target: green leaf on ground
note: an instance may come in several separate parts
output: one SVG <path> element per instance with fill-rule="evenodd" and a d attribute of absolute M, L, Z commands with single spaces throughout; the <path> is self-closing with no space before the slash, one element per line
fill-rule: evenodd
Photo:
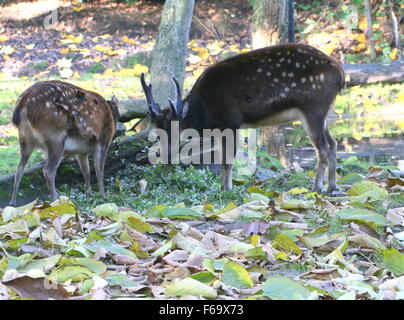
<path fill-rule="evenodd" d="M 161 213 L 161 217 L 166 217 L 172 219 L 199 219 L 203 217 L 204 216 L 200 213 L 195 211 L 189 208 L 165 208 Z"/>
<path fill-rule="evenodd" d="M 217 293 L 215 289 L 208 285 L 200 281 L 190 278 L 184 278 L 186 279 L 177 280 L 172 282 L 166 286 L 165 290 L 165 294 L 169 296 L 202 296 L 206 298 L 213 299 L 217 298 Z"/>
<path fill-rule="evenodd" d="M 273 247 L 277 249 L 282 249 L 288 253 L 301 254 L 302 252 L 300 248 L 293 242 L 294 241 L 284 234 L 278 234 L 275 238 L 274 240 Z"/>
<path fill-rule="evenodd" d="M 253 282 L 248 272 L 244 267 L 237 263 L 233 261 L 229 261 L 224 265 L 223 270 L 222 278 L 223 282 L 230 286 L 234 287 L 238 289 L 249 288 L 253 286 Z"/>
<path fill-rule="evenodd" d="M 310 296 L 311 292 L 310 290 L 298 282 L 287 278 L 281 277 L 270 277 L 263 285 L 263 295 L 273 300 L 306 300 Z"/>
<path fill-rule="evenodd" d="M 376 225 L 383 226 L 389 225 L 386 219 L 383 215 L 382 215 L 370 210 L 365 209 L 353 208 L 346 208 L 348 209 L 343 209 L 337 212 L 336 213 L 336 214 L 339 218 L 343 220 L 356 221 L 368 224 L 373 227 Z"/>
<path fill-rule="evenodd" d="M 383 259 L 383 263 L 385 267 L 397 276 L 404 274 L 404 255 L 397 250 L 398 249 L 392 248 L 394 249 L 386 250 L 382 251 Z"/>

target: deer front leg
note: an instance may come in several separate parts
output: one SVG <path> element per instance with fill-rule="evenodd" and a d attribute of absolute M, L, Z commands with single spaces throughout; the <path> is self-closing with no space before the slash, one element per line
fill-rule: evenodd
<path fill-rule="evenodd" d="M 51 199 L 54 201 L 58 199 L 57 190 L 56 192 L 55 182 L 56 172 L 62 159 L 64 151 L 64 138 L 60 138 L 49 141 L 45 143 L 47 148 L 48 156 L 47 162 L 44 168 L 43 173 L 49 189 Z"/>
<path fill-rule="evenodd" d="M 105 161 L 106 157 L 107 147 L 104 146 L 100 144 L 97 144 L 94 156 L 95 168 L 96 173 L 98 181 L 100 194 L 103 198 L 106 198 L 106 196 L 104 184 L 104 169 Z"/>
<path fill-rule="evenodd" d="M 21 156 L 17 169 L 14 182 L 12 196 L 10 202 L 10 206 L 15 206 L 16 204 L 16 198 L 19 186 L 20 183 L 23 176 L 25 166 L 29 159 L 32 153 L 34 148 L 34 144 L 23 140 L 20 140 L 20 148 Z"/>
<path fill-rule="evenodd" d="M 337 188 L 336 179 L 337 157 L 336 153 L 337 151 L 337 143 L 332 137 L 329 132 L 328 127 L 325 129 L 325 133 L 329 146 L 328 165 L 329 183 L 327 193 L 331 196 Z"/>
<path fill-rule="evenodd" d="M 312 122 L 308 122 L 309 130 L 309 135 L 314 146 L 316 151 L 317 157 L 317 173 L 313 191 L 321 194 L 324 181 L 325 171 L 327 166 L 327 162 L 329 155 L 329 145 L 325 134 L 323 125 L 324 121 Z"/>
<path fill-rule="evenodd" d="M 76 158 L 79 164 L 85 183 L 86 192 L 89 197 L 91 194 L 91 188 L 90 179 L 91 177 L 89 165 L 88 154 L 78 154 L 77 153 Z"/>
<path fill-rule="evenodd" d="M 221 181 L 222 183 L 221 190 L 228 191 L 232 190 L 233 185 L 232 184 L 232 164 L 222 164 L 222 176 Z"/>

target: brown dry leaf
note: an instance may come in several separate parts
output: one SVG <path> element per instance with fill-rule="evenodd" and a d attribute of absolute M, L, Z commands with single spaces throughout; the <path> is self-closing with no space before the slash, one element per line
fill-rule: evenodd
<path fill-rule="evenodd" d="M 366 176 L 366 180 L 367 179 L 378 177 L 385 173 L 384 169 L 380 168 L 371 167 L 369 170 L 369 171 Z"/>
<path fill-rule="evenodd" d="M 113 255 L 112 258 L 115 262 L 116 264 L 121 265 L 130 265 L 134 264 L 139 261 L 138 260 L 131 257 L 125 255 L 117 254 L 118 255 Z"/>
<path fill-rule="evenodd" d="M 23 276 L 6 282 L 3 281 L 3 284 L 11 288 L 17 292 L 22 298 L 30 298 L 42 300 L 65 300 L 70 298 L 70 297 L 66 290 L 61 286 L 57 284 L 50 283 L 46 278 L 37 278 L 35 279 L 27 276 Z"/>
<path fill-rule="evenodd" d="M 404 179 L 398 178 L 387 178 L 386 183 L 388 187 L 400 186 L 404 186 Z"/>
<path fill-rule="evenodd" d="M 319 246 L 314 246 L 313 249 L 314 251 L 319 252 L 329 253 L 333 251 L 338 247 L 340 246 L 343 241 L 343 239 L 336 239 L 332 240 L 323 245 Z"/>
<path fill-rule="evenodd" d="M 236 239 L 231 237 L 225 236 L 215 232 L 208 230 L 205 235 L 203 239 L 201 240 L 200 244 L 203 248 L 206 254 L 214 258 L 218 257 L 225 252 L 228 251 L 231 245 L 240 242 Z"/>
<path fill-rule="evenodd" d="M 173 238 L 177 247 L 190 253 L 192 253 L 199 243 L 199 241 L 191 237 L 186 237 L 179 233 L 177 233 Z"/>
<path fill-rule="evenodd" d="M 164 265 L 160 263 L 155 264 L 157 265 L 152 266 L 149 270 L 150 271 L 153 273 L 157 274 L 161 274 L 169 272 L 170 272 L 175 268 L 172 266 L 164 264 L 166 265 Z"/>
<path fill-rule="evenodd" d="M 270 243 L 271 242 L 268 242 L 262 246 L 263 252 L 264 250 L 267 254 L 267 258 L 270 263 L 274 264 L 277 261 L 276 256 L 279 252 L 278 250 L 274 249 Z"/>
<path fill-rule="evenodd" d="M 404 226 L 404 207 L 399 208 L 389 209 L 386 215 L 386 220 L 394 225 L 399 225 Z"/>
<path fill-rule="evenodd" d="M 191 267 L 198 269 L 200 269 L 202 268 L 202 264 L 205 257 L 202 254 L 198 253 L 195 253 L 191 254 L 185 264 L 186 266 Z"/>
<path fill-rule="evenodd" d="M 99 289 L 95 291 L 92 295 L 91 300 L 107 300 L 108 296 L 106 292 L 102 289 Z"/>
<path fill-rule="evenodd" d="M 183 279 L 189 276 L 192 273 L 185 267 L 176 267 L 174 270 L 168 273 L 164 276 L 164 280 L 167 281 L 171 281 L 175 279 Z"/>
<path fill-rule="evenodd" d="M 187 261 L 189 257 L 189 253 L 187 251 L 183 250 L 175 250 L 173 251 L 164 257 L 162 259 L 169 264 L 178 267 L 183 266 L 186 261 Z"/>
<path fill-rule="evenodd" d="M 151 239 L 145 235 L 131 228 L 126 224 L 123 224 L 125 229 L 128 233 L 129 236 L 134 240 L 138 242 L 140 249 L 144 251 L 148 251 L 154 249 L 159 248 L 160 246 L 157 242 Z"/>
<path fill-rule="evenodd" d="M 182 222 L 175 226 L 179 229 L 181 229 L 181 233 L 185 236 L 188 236 L 201 241 L 204 235 L 202 232 L 195 228 L 191 227 L 188 223 Z"/>
<path fill-rule="evenodd" d="M 269 224 L 263 221 L 258 220 L 250 223 L 244 227 L 244 234 L 247 235 L 265 234 L 266 233 L 268 228 L 269 228 Z"/>
<path fill-rule="evenodd" d="M 323 280 L 333 278 L 338 276 L 338 271 L 337 273 L 338 268 L 328 268 L 324 269 L 313 269 L 299 276 L 299 278 L 306 279 L 312 279 Z"/>
<path fill-rule="evenodd" d="M 95 260 L 99 260 L 103 259 L 107 257 L 108 252 L 105 248 L 101 247 L 95 252 L 95 253 L 93 257 Z"/>

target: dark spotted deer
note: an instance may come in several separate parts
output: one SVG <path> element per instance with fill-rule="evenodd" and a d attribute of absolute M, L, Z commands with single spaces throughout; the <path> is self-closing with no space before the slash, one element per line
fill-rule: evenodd
<path fill-rule="evenodd" d="M 34 150 L 38 148 L 47 152 L 47 162 L 43 171 L 52 199 L 56 201 L 57 195 L 55 184 L 55 175 L 63 155 L 75 155 L 84 177 L 87 192 L 90 193 L 90 170 L 88 160 L 88 154 L 94 154 L 95 169 L 98 180 L 100 194 L 105 197 L 103 178 L 104 174 L 104 165 L 107 151 L 115 133 L 119 116 L 117 99 L 113 97 L 111 101 L 107 101 L 100 95 L 65 82 L 57 81 L 47 81 L 36 83 L 23 92 L 17 101 L 12 120 L 13 124 L 18 127 L 21 157 L 15 177 L 13 192 L 10 205 L 16 205 L 16 196 L 26 163 Z"/>
<path fill-rule="evenodd" d="M 169 130 L 171 121 L 178 120 L 180 129 L 195 128 L 201 135 L 203 129 L 230 129 L 234 131 L 240 128 L 257 127 L 301 120 L 316 150 L 318 159 L 318 170 L 313 191 L 321 192 L 328 160 L 329 181 L 328 189 L 330 193 L 336 189 L 336 142 L 329 133 L 326 118 L 338 93 L 344 85 L 344 71 L 337 61 L 311 46 L 300 44 L 288 44 L 264 48 L 235 56 L 217 63 L 206 69 L 196 82 L 187 97 L 182 100 L 178 82 L 174 79 L 177 90 L 177 100 L 175 104 L 170 101 L 170 108 L 162 110 L 154 100 L 151 90 L 151 85 L 147 85 L 142 74 L 141 80 L 148 104 L 151 121 L 160 129 Z M 229 191 L 232 187 L 232 164 L 223 157 L 222 168 L 222 188 Z"/>

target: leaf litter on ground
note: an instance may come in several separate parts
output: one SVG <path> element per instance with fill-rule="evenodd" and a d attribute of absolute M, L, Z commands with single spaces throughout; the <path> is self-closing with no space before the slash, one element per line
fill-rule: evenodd
<path fill-rule="evenodd" d="M 398 194 L 393 187 L 402 182 L 389 180 L 389 175 L 372 174 L 350 185 L 344 183 L 346 196 L 330 197 L 310 192 L 304 187 L 292 188 L 282 193 L 274 193 L 264 188 L 261 182 L 247 190 L 242 204 L 228 203 L 221 206 L 213 204 L 186 206 L 183 202 L 173 206 L 161 204 L 143 212 L 137 212 L 128 205 L 122 208 L 113 203 L 104 203 L 84 212 L 70 199 L 63 196 L 53 203 L 39 203 L 35 201 L 22 207 L 0 209 L 0 290 L 2 299 L 129 299 L 164 299 L 168 298 L 231 299 L 404 299 L 404 293 L 404 243 L 403 230 L 404 206 L 390 201 Z"/>

